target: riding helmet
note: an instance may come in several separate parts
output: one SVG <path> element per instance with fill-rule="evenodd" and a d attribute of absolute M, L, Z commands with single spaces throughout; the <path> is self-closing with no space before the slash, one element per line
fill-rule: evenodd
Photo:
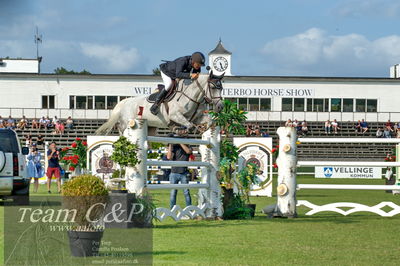
<path fill-rule="evenodd" d="M 203 67 L 205 64 L 205 57 L 203 53 L 199 52 L 194 52 L 191 57 L 192 61 L 195 62 L 200 63 Z"/>

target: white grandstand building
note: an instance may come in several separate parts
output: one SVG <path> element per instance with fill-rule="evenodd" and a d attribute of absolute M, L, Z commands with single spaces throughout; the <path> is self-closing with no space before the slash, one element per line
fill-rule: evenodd
<path fill-rule="evenodd" d="M 352 121 L 364 118 L 368 121 L 400 121 L 400 110 L 399 106 L 400 92 L 399 65 L 391 67 L 391 78 L 327 77 L 254 76 L 236 76 L 231 74 L 231 53 L 224 48 L 220 41 L 216 48 L 209 53 L 209 64 L 216 75 L 225 72 L 223 96 L 235 102 L 243 109 L 249 111 L 248 119 L 254 121 L 277 120 L 281 121 L 290 118 L 311 121 L 322 121 L 328 119 L 336 119 L 340 121 Z M 0 64 L 0 115 L 18 117 L 24 115 L 30 118 L 38 117 L 45 115 L 64 117 L 71 115 L 75 118 L 103 119 L 108 117 L 111 109 L 124 98 L 150 94 L 161 81 L 161 77 L 154 75 L 119 75 L 109 74 L 73 75 L 39 74 L 38 60 L 23 60 L 1 59 Z"/>

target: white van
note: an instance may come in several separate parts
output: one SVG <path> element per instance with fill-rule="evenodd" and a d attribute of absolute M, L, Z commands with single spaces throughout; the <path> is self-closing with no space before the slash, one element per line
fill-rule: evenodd
<path fill-rule="evenodd" d="M 29 147 L 21 147 L 16 132 L 10 129 L 0 129 L 0 199 L 12 198 L 17 205 L 29 205 L 29 186 L 30 180 L 27 176 L 26 163 L 26 156 L 29 152 Z"/>

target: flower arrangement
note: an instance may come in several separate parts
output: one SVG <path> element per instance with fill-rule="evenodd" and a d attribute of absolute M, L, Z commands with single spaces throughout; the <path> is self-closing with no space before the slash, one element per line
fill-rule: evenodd
<path fill-rule="evenodd" d="M 279 145 L 276 145 L 275 148 L 274 147 L 271 151 L 273 158 L 273 168 L 277 169 L 278 167 L 278 166 L 276 162 L 277 159 L 279 155 Z"/>
<path fill-rule="evenodd" d="M 61 158 L 62 158 L 61 162 L 65 164 L 68 168 L 70 171 L 74 171 L 78 166 L 82 169 L 86 169 L 87 161 L 86 157 L 87 149 L 87 142 L 82 140 L 81 138 L 77 137 L 70 147 L 66 147 L 61 150 Z M 66 154 L 68 153 L 72 154 L 69 156 Z"/>

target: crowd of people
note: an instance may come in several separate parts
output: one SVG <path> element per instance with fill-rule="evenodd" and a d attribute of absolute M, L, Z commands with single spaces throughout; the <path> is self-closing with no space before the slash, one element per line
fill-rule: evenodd
<path fill-rule="evenodd" d="M 248 137 L 252 136 L 261 137 L 269 137 L 269 134 L 266 132 L 261 130 L 259 124 L 247 124 L 246 127 L 246 136 Z"/>
<path fill-rule="evenodd" d="M 376 137 L 381 138 L 400 138 L 400 122 L 396 123 L 392 123 L 389 119 L 384 125 L 383 127 L 379 127 L 376 132 Z"/>
<path fill-rule="evenodd" d="M 308 134 L 309 130 L 308 124 L 305 120 L 301 122 L 296 119 L 293 120 L 293 121 L 290 119 L 288 119 L 285 124 L 286 127 L 292 127 L 296 129 L 298 135 L 301 136 L 305 136 Z"/>
<path fill-rule="evenodd" d="M 74 122 L 70 115 L 65 121 L 55 116 L 50 120 L 49 116 L 44 116 L 40 119 L 34 118 L 29 120 L 24 115 L 20 120 L 14 119 L 11 115 L 7 118 L 3 118 L 0 114 L 0 128 L 9 128 L 15 130 L 38 129 L 53 130 L 52 134 L 56 134 L 63 135 L 66 128 L 70 130 L 74 128 Z"/>

